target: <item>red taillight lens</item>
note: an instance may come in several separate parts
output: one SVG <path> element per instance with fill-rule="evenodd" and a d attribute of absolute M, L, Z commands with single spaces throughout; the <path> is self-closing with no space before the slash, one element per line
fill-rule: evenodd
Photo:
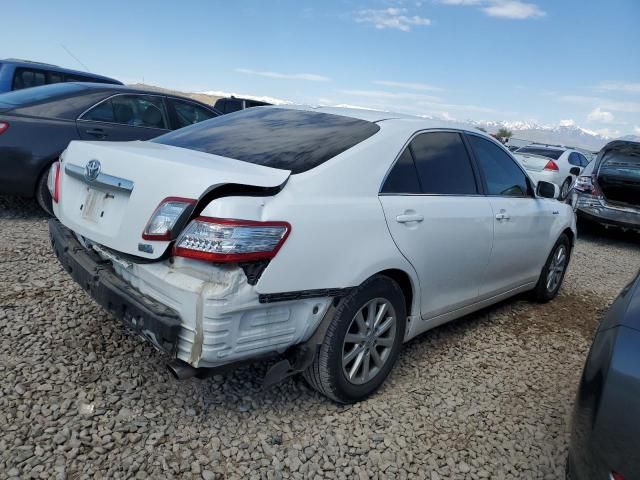
<path fill-rule="evenodd" d="M 595 180 L 595 175 L 592 176 L 578 176 L 574 185 L 574 188 L 578 191 L 590 194 L 594 196 L 601 196 L 601 191 L 597 184 Z"/>
<path fill-rule="evenodd" d="M 544 165 L 544 170 L 559 171 L 559 167 L 558 166 L 553 160 L 549 160 L 545 166 Z"/>
<path fill-rule="evenodd" d="M 1 134 L 8 130 L 9 126 L 9 123 L 5 122 L 0 122 L 0 134 Z"/>
<path fill-rule="evenodd" d="M 168 197 L 163 200 L 154 211 L 149 221 L 145 227 L 142 234 L 142 238 L 146 240 L 162 240 L 167 241 L 173 239 L 173 233 L 172 231 L 181 215 L 185 212 L 186 209 L 196 204 L 196 200 L 192 199 L 177 197 Z"/>
<path fill-rule="evenodd" d="M 177 239 L 174 249 L 174 255 L 220 263 L 252 261 L 270 259 L 274 257 L 282 246 L 291 231 L 291 225 L 286 222 L 263 222 L 257 221 L 198 217 L 189 224 Z"/>
<path fill-rule="evenodd" d="M 47 179 L 47 186 L 52 197 L 54 203 L 58 203 L 60 196 L 60 163 L 61 162 L 57 161 L 52 164 Z"/>
<path fill-rule="evenodd" d="M 625 477 L 621 474 L 617 472 L 611 472 L 610 475 L 610 480 L 625 480 Z"/>

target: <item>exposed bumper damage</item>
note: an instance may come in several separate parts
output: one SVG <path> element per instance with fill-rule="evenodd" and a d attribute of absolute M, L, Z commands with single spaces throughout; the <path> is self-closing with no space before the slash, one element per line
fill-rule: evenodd
<path fill-rule="evenodd" d="M 601 198 L 586 194 L 576 192 L 572 203 L 575 210 L 579 216 L 588 220 L 599 223 L 607 227 L 614 227 L 629 230 L 640 231 L 640 209 L 636 208 L 619 206 L 610 203 Z"/>
<path fill-rule="evenodd" d="M 149 263 L 114 262 L 81 245 L 71 231 L 55 220 L 50 220 L 50 232 L 56 253 L 65 267 L 72 265 L 71 274 L 102 306 L 157 346 L 195 368 L 212 368 L 274 353 L 283 353 L 290 347 L 308 340 L 316 330 L 331 303 L 331 298 L 301 298 L 273 303 L 261 303 L 256 287 L 249 284 L 243 270 L 235 265 L 217 265 L 181 258 Z M 118 283 L 118 289 L 114 291 L 108 286 L 112 283 Z M 91 288 L 87 289 L 87 278 L 91 278 Z M 161 341 L 157 341 L 159 330 L 163 332 Z M 169 324 L 171 333 L 164 333 Z M 112 292 L 105 296 L 104 291 Z"/>

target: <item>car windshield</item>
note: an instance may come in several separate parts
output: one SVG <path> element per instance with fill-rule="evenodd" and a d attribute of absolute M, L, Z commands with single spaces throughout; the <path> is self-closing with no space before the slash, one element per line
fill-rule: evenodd
<path fill-rule="evenodd" d="M 18 90 L 6 93 L 0 94 L 0 106 L 8 106 L 12 107 L 38 103 L 45 100 L 48 100 L 69 95 L 86 89 L 87 87 L 82 85 L 70 83 L 59 83 L 55 84 L 41 86 Z"/>
<path fill-rule="evenodd" d="M 379 130 L 379 126 L 371 122 L 349 117 L 310 111 L 267 107 L 250 109 L 222 116 L 157 137 L 153 142 L 206 152 L 251 163 L 290 171 L 294 174 L 312 169 L 370 137 Z"/>
<path fill-rule="evenodd" d="M 554 159 L 554 160 L 558 160 L 565 150 L 536 147 L 524 147 L 517 150 L 517 153 L 526 153 L 531 154 L 538 155 Z"/>

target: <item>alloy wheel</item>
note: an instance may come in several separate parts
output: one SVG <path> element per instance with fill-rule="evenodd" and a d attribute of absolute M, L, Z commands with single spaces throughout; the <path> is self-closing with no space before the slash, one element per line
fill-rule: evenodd
<path fill-rule="evenodd" d="M 561 280 L 567 264 L 567 249 L 565 245 L 561 244 L 557 248 L 553 255 L 547 274 L 546 283 L 547 291 L 554 292 L 558 286 Z"/>
<path fill-rule="evenodd" d="M 347 330 L 343 344 L 342 353 L 342 366 L 345 377 L 351 384 L 363 384 L 373 379 L 381 370 L 390 357 L 396 334 L 397 317 L 391 302 L 383 298 L 374 298 L 361 307 L 353 318 Z"/>

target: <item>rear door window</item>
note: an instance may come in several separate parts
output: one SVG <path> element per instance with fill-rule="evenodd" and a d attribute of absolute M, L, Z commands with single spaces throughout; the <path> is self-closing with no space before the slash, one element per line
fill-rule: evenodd
<path fill-rule="evenodd" d="M 226 113 L 230 113 L 242 110 L 243 108 L 242 100 L 234 99 L 227 99 L 225 103 L 225 108 L 224 112 Z"/>
<path fill-rule="evenodd" d="M 321 164 L 372 136 L 380 129 L 375 123 L 349 117 L 318 112 L 268 107 L 247 109 L 232 115 L 224 115 L 157 137 L 153 142 L 176 146 L 279 169 L 290 170 L 294 174 L 304 172 Z M 210 160 L 215 163 L 215 157 Z"/>
<path fill-rule="evenodd" d="M 460 134 L 455 132 L 431 132 L 418 135 L 410 144 L 423 193 L 430 194 L 457 195 L 474 195 L 478 193 L 475 177 L 469 156 Z"/>
<path fill-rule="evenodd" d="M 400 156 L 387 176 L 380 193 L 389 194 L 418 194 L 422 192 L 420 185 L 416 168 L 413 157 L 408 147 L 407 147 Z"/>
<path fill-rule="evenodd" d="M 191 102 L 170 98 L 169 100 L 174 107 L 176 115 L 177 123 L 176 128 L 181 128 L 213 118 L 217 116 L 215 113 Z"/>
<path fill-rule="evenodd" d="M 518 197 L 529 196 L 529 190 L 527 178 L 525 174 L 513 158 L 497 145 L 486 139 L 476 135 L 467 135 L 475 156 L 478 165 L 483 173 L 486 184 L 488 195 L 501 196 L 513 196 Z"/>
<path fill-rule="evenodd" d="M 46 83 L 46 71 L 36 69 L 20 68 L 16 68 L 14 75 L 12 89 L 17 90 L 45 85 Z"/>
<path fill-rule="evenodd" d="M 100 103 L 84 114 L 80 120 L 84 120 L 111 123 L 140 127 L 164 129 L 169 129 L 166 111 L 162 97 L 158 96 L 144 95 L 117 95 Z"/>
<path fill-rule="evenodd" d="M 568 161 L 571 165 L 581 167 L 582 163 L 580 157 L 576 152 L 571 152 L 573 153 L 570 153 Z"/>

